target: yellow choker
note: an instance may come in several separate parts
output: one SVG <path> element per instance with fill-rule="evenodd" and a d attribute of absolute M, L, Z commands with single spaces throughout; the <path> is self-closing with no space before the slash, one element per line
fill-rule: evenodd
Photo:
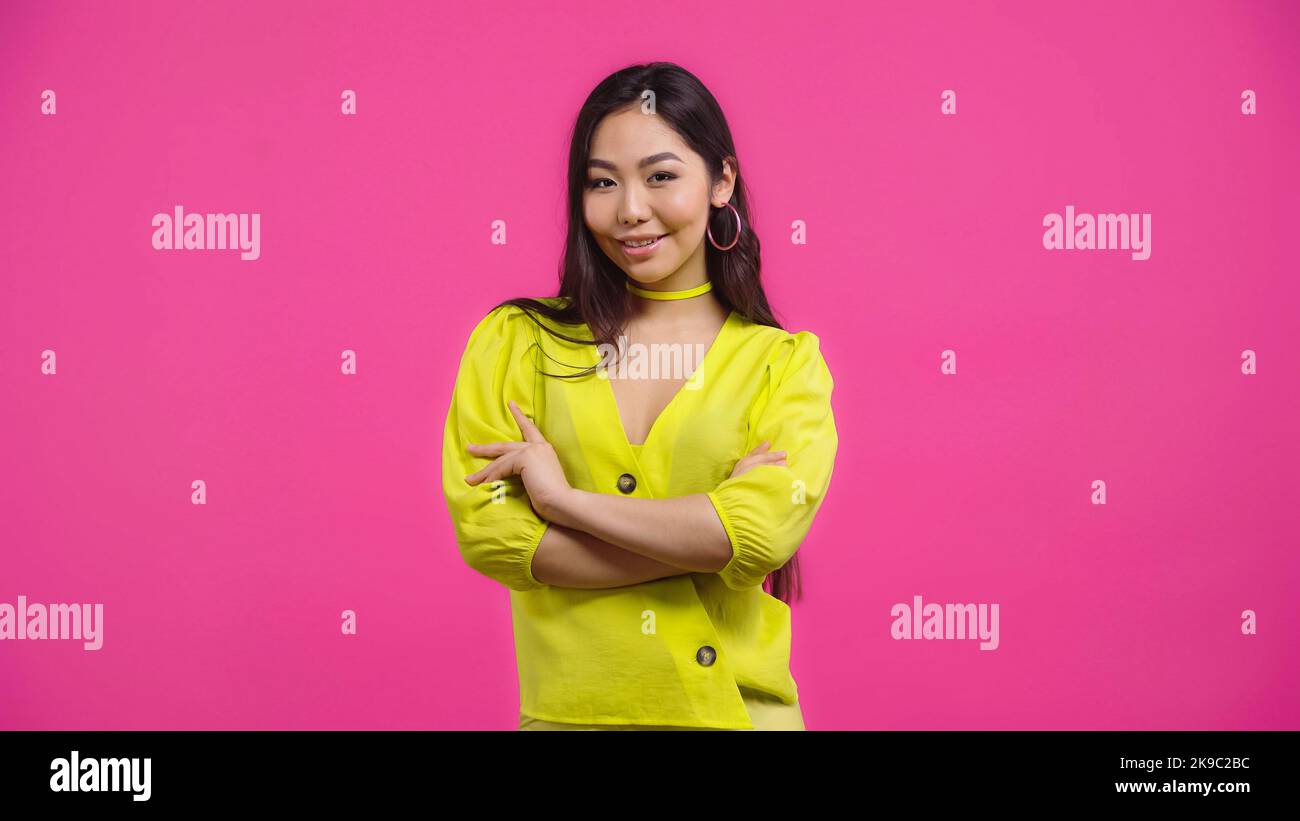
<path fill-rule="evenodd" d="M 642 289 L 632 284 L 630 280 L 625 280 L 626 289 L 634 294 L 648 299 L 661 300 L 674 300 L 690 298 L 710 291 L 714 285 L 711 280 L 693 288 L 675 291 L 657 291 Z"/>

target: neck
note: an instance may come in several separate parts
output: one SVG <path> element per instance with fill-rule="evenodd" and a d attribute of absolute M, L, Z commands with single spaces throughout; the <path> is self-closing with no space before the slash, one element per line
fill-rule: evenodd
<path fill-rule="evenodd" d="M 709 280 L 690 288 L 680 289 L 656 289 L 644 288 L 634 284 L 630 279 L 625 281 L 626 289 L 641 298 L 659 301 L 673 301 L 698 297 L 712 290 L 713 283 Z"/>
<path fill-rule="evenodd" d="M 651 289 L 635 283 L 629 279 L 625 280 L 625 288 L 629 293 L 632 305 L 632 316 L 641 321 L 691 322 L 711 317 L 716 321 L 720 317 L 724 319 L 729 312 L 721 302 L 711 280 L 706 277 L 703 281 L 691 287 L 676 289 L 659 288 Z"/>

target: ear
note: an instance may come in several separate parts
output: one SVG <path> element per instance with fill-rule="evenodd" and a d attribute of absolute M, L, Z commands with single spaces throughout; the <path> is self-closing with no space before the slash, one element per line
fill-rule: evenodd
<path fill-rule="evenodd" d="M 722 177 L 712 186 L 710 204 L 715 207 L 722 208 L 731 199 L 735 186 L 737 165 L 734 157 L 728 157 L 723 159 Z"/>

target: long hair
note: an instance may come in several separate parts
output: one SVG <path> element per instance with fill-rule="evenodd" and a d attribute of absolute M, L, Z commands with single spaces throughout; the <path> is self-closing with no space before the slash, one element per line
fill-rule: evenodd
<path fill-rule="evenodd" d="M 724 306 L 753 323 L 782 328 L 771 311 L 760 280 L 760 245 L 750 217 L 749 198 L 729 127 L 717 100 L 692 73 L 671 62 L 629 66 L 608 76 L 594 88 L 579 111 L 571 139 L 567 175 L 567 227 L 565 248 L 559 271 L 559 290 L 555 306 L 526 296 L 500 302 L 520 308 L 546 332 L 571 342 L 618 348 L 617 341 L 633 308 L 625 285 L 626 275 L 601 249 L 585 223 L 583 198 L 594 131 L 605 116 L 642 103 L 644 91 L 653 92 L 654 110 L 705 161 L 712 185 L 722 178 L 723 160 L 729 160 L 736 176 L 731 202 L 746 227 L 735 246 L 725 253 L 706 243 L 706 268 L 716 296 Z M 770 593 L 788 603 L 800 595 L 797 554 L 764 581 Z M 721 246 L 730 244 L 736 233 L 735 216 L 725 207 L 711 211 L 708 228 Z M 592 339 L 569 336 L 538 320 L 538 314 L 559 324 L 589 326 Z M 545 375 L 561 378 L 576 378 L 590 372 L 594 367 L 575 373 Z"/>

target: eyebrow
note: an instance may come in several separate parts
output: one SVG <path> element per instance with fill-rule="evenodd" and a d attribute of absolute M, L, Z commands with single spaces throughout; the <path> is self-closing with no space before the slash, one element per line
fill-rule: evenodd
<path fill-rule="evenodd" d="M 678 162 L 684 162 L 681 158 L 671 152 L 662 152 L 644 158 L 638 162 L 637 167 L 640 168 L 660 162 L 668 160 L 674 160 Z M 611 170 L 617 170 L 615 165 L 607 161 L 593 158 L 589 160 L 588 167 L 596 167 L 605 168 Z"/>

